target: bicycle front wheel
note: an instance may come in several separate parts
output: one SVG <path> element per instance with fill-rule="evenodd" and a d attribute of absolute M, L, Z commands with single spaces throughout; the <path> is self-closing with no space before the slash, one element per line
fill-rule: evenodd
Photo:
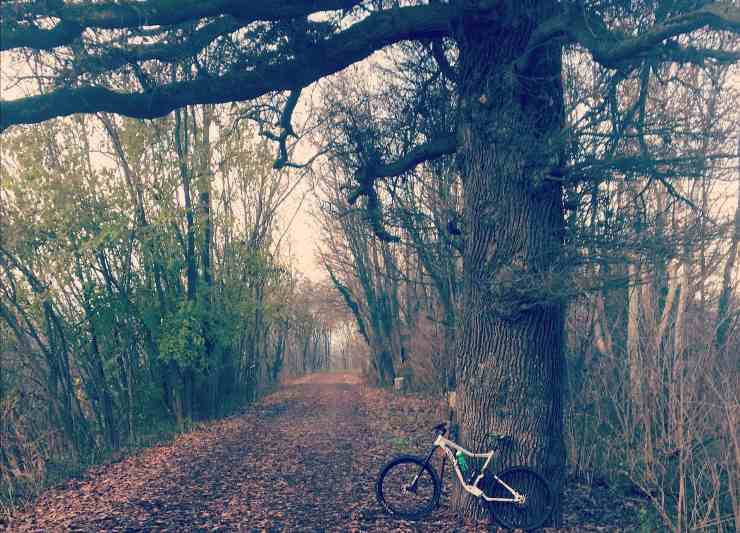
<path fill-rule="evenodd" d="M 512 493 L 506 488 L 506 484 L 524 497 L 524 501 L 519 503 L 509 502 L 487 502 L 494 519 L 502 526 L 509 529 L 521 529 L 527 531 L 531 531 L 542 526 L 551 515 L 554 505 L 553 495 L 547 482 L 537 473 L 526 467 L 514 467 L 496 475 L 504 484 L 490 476 L 485 484 L 484 491 L 488 497 L 507 499 L 513 499 Z"/>
<path fill-rule="evenodd" d="M 413 456 L 399 456 L 387 463 L 381 470 L 376 485 L 376 496 L 378 501 L 389 514 L 400 518 L 417 521 L 433 511 L 439 501 L 441 490 L 441 483 L 435 470 L 421 458 Z"/>

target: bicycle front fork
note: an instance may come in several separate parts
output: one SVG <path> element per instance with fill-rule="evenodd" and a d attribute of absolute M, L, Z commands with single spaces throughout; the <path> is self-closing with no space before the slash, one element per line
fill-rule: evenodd
<path fill-rule="evenodd" d="M 431 458 L 435 451 L 436 447 L 434 445 L 431 449 L 418 473 L 413 479 L 409 486 L 409 490 L 413 492 L 415 491 L 417 482 L 423 471 L 424 467 L 428 465 Z M 430 465 L 430 469 L 434 467 Z"/>

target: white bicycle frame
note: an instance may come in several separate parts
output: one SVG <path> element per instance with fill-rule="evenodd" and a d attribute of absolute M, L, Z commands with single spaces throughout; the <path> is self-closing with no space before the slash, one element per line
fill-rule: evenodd
<path fill-rule="evenodd" d="M 486 453 L 474 453 L 439 434 L 435 440 L 433 445 L 442 449 L 448 456 L 453 466 L 459 480 L 465 491 L 476 497 L 481 497 L 487 501 L 492 502 L 499 502 L 520 504 L 524 504 L 526 500 L 525 496 L 519 493 L 494 474 L 493 478 L 512 494 L 512 498 L 498 498 L 488 497 L 477 485 L 484 476 L 484 472 L 489 465 L 494 455 L 493 450 Z M 485 458 L 486 460 L 478 475 L 472 484 L 467 484 L 460 469 L 453 450 L 458 451 L 469 457 L 482 459 Z"/>

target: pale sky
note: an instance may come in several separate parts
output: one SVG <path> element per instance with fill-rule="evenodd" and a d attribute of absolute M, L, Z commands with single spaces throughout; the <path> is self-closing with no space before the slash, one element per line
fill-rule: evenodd
<path fill-rule="evenodd" d="M 315 194 L 309 190 L 308 178 L 302 183 L 294 192 L 293 197 L 282 206 L 280 216 L 280 225 L 283 229 L 290 221 L 292 226 L 285 234 L 284 240 L 289 246 L 283 248 L 290 248 L 293 266 L 306 277 L 315 281 L 327 278 L 317 259 L 317 252 L 320 233 L 316 222 L 310 213 L 316 206 Z M 25 65 L 14 61 L 10 64 L 10 53 L 0 53 L 0 98 L 8 100 L 36 93 L 35 84 L 31 82 L 10 85 Z M 724 205 L 723 211 L 734 211 L 736 200 L 736 187 L 734 183 L 719 185 L 725 191 L 728 202 Z M 301 142 L 295 152 L 295 160 L 299 162 L 312 157 L 311 149 Z M 311 99 L 312 91 L 307 89 L 302 97 L 301 103 L 294 116 L 294 126 L 299 130 L 301 121 L 302 103 Z M 740 74 L 732 73 L 730 86 L 740 87 Z M 296 214 L 296 210 L 304 195 L 303 205 Z"/>

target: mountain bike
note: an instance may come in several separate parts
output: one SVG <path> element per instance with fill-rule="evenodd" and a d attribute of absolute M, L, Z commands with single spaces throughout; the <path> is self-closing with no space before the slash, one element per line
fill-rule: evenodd
<path fill-rule="evenodd" d="M 408 520 L 418 520 L 429 514 L 438 506 L 442 488 L 441 478 L 429 461 L 437 448 L 441 448 L 449 459 L 464 490 L 477 498 L 482 498 L 496 522 L 505 528 L 529 531 L 539 528 L 546 522 L 553 510 L 554 500 L 548 483 L 541 475 L 526 466 L 517 466 L 496 474 L 487 469 L 496 453 L 492 450 L 484 453 L 473 453 L 451 440 L 444 437 L 448 424 L 443 423 L 433 427 L 436 437 L 431 450 L 425 459 L 418 456 L 404 455 L 395 457 L 381 469 L 376 484 L 376 497 L 383 508 L 391 515 Z M 487 437 L 494 439 L 496 446 L 511 438 L 503 435 L 491 434 Z M 485 461 L 480 469 L 468 464 L 468 458 L 473 462 Z M 441 470 L 444 473 L 444 461 Z"/>

